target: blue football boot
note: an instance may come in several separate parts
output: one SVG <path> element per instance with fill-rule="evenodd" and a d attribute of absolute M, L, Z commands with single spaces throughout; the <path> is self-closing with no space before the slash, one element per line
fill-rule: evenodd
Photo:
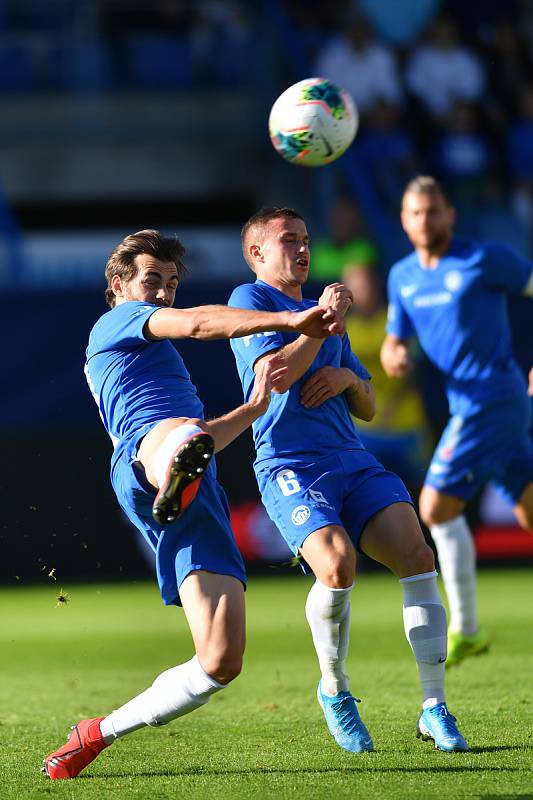
<path fill-rule="evenodd" d="M 434 741 L 435 748 L 443 751 L 454 752 L 464 752 L 468 751 L 468 744 L 456 726 L 456 718 L 449 712 L 445 703 L 439 703 L 424 710 L 419 718 L 417 728 L 417 737 L 421 738 L 425 741 L 430 740 Z"/>
<path fill-rule="evenodd" d="M 319 682 L 317 693 L 318 702 L 322 708 L 330 732 L 339 746 L 348 751 L 357 753 L 362 752 L 369 752 L 374 750 L 373 742 L 367 729 L 361 719 L 358 712 L 355 698 L 348 691 L 342 691 L 332 697 L 322 693 L 321 682 Z"/>

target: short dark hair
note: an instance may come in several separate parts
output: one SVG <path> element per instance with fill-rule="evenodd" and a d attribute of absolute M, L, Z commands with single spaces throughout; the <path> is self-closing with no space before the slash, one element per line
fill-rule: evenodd
<path fill-rule="evenodd" d="M 176 267 L 179 281 L 188 275 L 188 271 L 182 260 L 185 253 L 185 248 L 176 236 L 168 237 L 153 229 L 148 229 L 126 236 L 110 255 L 105 268 L 105 276 L 107 280 L 107 287 L 105 293 L 105 298 L 108 305 L 112 308 L 116 305 L 116 298 L 111 286 L 112 278 L 117 275 L 127 282 L 134 278 L 139 270 L 135 262 L 136 256 L 143 254 L 150 255 L 163 262 L 173 262 Z"/>
<path fill-rule="evenodd" d="M 402 198 L 402 201 L 407 193 L 440 194 L 447 204 L 449 205 L 450 202 L 447 193 L 440 182 L 432 176 L 428 175 L 419 175 L 409 181 L 404 190 Z"/>
<path fill-rule="evenodd" d="M 254 272 L 254 267 L 247 252 L 247 245 L 252 234 L 262 239 L 269 224 L 274 220 L 280 218 L 288 218 L 304 220 L 303 216 L 294 209 L 287 207 L 264 207 L 250 217 L 241 229 L 241 241 L 244 259 Z"/>

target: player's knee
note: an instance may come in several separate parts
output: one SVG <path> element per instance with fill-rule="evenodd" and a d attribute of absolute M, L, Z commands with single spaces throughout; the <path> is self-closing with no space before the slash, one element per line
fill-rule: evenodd
<path fill-rule="evenodd" d="M 203 669 L 215 680 L 222 684 L 227 684 L 236 678 L 242 670 L 243 660 L 243 653 L 239 650 L 232 648 L 228 648 L 220 651 L 210 651 L 208 655 L 200 659 Z"/>
<path fill-rule="evenodd" d="M 435 558 L 432 548 L 422 539 L 409 548 L 405 548 L 403 555 L 402 562 L 399 566 L 398 572 L 401 576 L 416 575 L 434 571 L 435 569 Z"/>
<path fill-rule="evenodd" d="M 452 516 L 448 510 L 438 504 L 428 501 L 424 502 L 422 497 L 419 504 L 419 515 L 424 524 L 429 528 L 434 525 L 442 524 L 448 521 Z"/>
<path fill-rule="evenodd" d="M 189 424 L 197 426 L 203 430 L 206 431 L 208 426 L 206 425 L 205 421 L 198 418 L 188 418 L 187 420 L 187 424 Z"/>
<path fill-rule="evenodd" d="M 333 551 L 325 558 L 321 566 L 320 573 L 316 575 L 322 583 L 330 588 L 345 588 L 352 585 L 355 575 L 355 552 L 353 547 Z"/>

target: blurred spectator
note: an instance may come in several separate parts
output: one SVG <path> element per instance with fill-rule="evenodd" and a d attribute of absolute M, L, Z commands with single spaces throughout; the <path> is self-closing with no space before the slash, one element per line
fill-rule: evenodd
<path fill-rule="evenodd" d="M 415 49 L 408 61 L 406 69 L 406 82 L 409 89 L 425 110 L 437 121 L 444 119 L 450 111 L 455 100 L 478 101 L 481 97 L 484 89 L 485 79 L 483 66 L 474 52 L 459 42 L 457 27 L 452 19 L 442 15 L 431 27 L 428 42 Z"/>
<path fill-rule="evenodd" d="M 519 12 L 518 7 L 522 0 L 504 0 L 467 0 L 446 0 L 446 7 L 448 12 L 458 23 L 466 36 L 473 42 L 484 36 L 498 21 L 504 14 L 508 17 L 517 17 Z M 526 5 L 530 0 L 525 0 Z"/>
<path fill-rule="evenodd" d="M 515 215 L 525 230 L 529 231 L 533 222 L 533 84 L 529 83 L 523 89 L 520 100 L 520 117 L 510 127 L 508 134 L 506 146 L 506 154 L 511 180 L 512 204 Z"/>
<path fill-rule="evenodd" d="M 485 60 L 488 70 L 488 81 L 489 97 L 486 106 L 495 131 L 504 131 L 510 118 L 514 116 L 519 108 L 522 89 L 533 77 L 533 58 L 530 53 L 529 44 L 518 19 L 505 17 L 487 31 L 485 37 Z"/>
<path fill-rule="evenodd" d="M 366 17 L 352 12 L 347 17 L 341 33 L 327 44 L 318 55 L 314 71 L 318 75 L 326 77 L 349 91 L 360 112 L 364 114 L 378 99 L 385 99 L 394 103 L 402 102 L 402 94 L 396 56 L 392 49 L 376 41 Z"/>
<path fill-rule="evenodd" d="M 422 483 L 430 452 L 430 442 L 423 404 L 419 392 L 414 385 L 411 377 L 405 378 L 400 383 L 387 377 L 381 365 L 379 354 L 385 331 L 387 312 L 383 289 L 379 276 L 372 267 L 354 263 L 344 270 L 342 280 L 354 294 L 354 304 L 345 318 L 352 349 L 371 374 L 377 401 L 377 413 L 371 422 L 356 421 L 358 433 L 364 445 L 389 469 L 400 475 L 412 493 L 417 495 Z"/>
<path fill-rule="evenodd" d="M 200 85 L 227 87 L 241 87 L 249 84 L 257 75 L 257 52 L 253 34 L 253 15 L 241 0 L 202 0 L 193 4 L 194 12 L 190 41 L 193 66 Z"/>
<path fill-rule="evenodd" d="M 415 41 L 435 16 L 442 3 L 442 0 L 392 0 L 358 0 L 357 6 L 367 15 L 379 37 L 394 46 L 405 47 Z"/>
<path fill-rule="evenodd" d="M 169 34 L 186 34 L 190 28 L 191 12 L 187 0 L 151 0 L 150 4 L 142 0 L 97 0 L 99 23 L 102 31 L 113 40 L 133 30 L 144 32 L 160 31 Z"/>
<path fill-rule="evenodd" d="M 406 181 L 418 170 L 415 144 L 409 131 L 401 124 L 399 107 L 383 99 L 374 103 L 367 116 L 366 125 L 362 127 L 354 145 L 354 151 L 370 174 L 381 201 L 387 210 L 396 214 Z"/>
<path fill-rule="evenodd" d="M 330 283 L 340 280 L 344 269 L 349 265 L 362 263 L 373 267 L 377 262 L 378 255 L 374 244 L 367 238 L 361 213 L 357 205 L 350 199 L 340 195 L 333 204 L 329 215 L 328 226 L 330 237 L 326 239 L 320 239 L 313 242 L 312 253 L 311 276 L 314 281 Z"/>
<path fill-rule="evenodd" d="M 299 44 L 302 48 L 307 63 L 314 63 L 317 53 L 327 42 L 332 35 L 337 31 L 344 12 L 345 0 L 330 0 L 326 3 L 322 0 L 284 0 L 283 4 L 291 22 L 297 27 Z"/>
<path fill-rule="evenodd" d="M 455 204 L 460 207 L 460 219 L 464 218 L 469 210 L 477 210 L 484 197 L 484 179 L 494 163 L 494 155 L 490 141 L 480 129 L 478 123 L 477 109 L 472 103 L 456 100 L 451 107 L 444 130 L 437 138 L 430 154 L 431 167 L 447 187 Z M 467 226 L 472 222 L 470 218 L 463 223 Z"/>

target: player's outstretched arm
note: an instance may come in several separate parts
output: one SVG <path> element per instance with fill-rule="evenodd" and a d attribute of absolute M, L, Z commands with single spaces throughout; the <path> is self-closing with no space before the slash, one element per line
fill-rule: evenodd
<path fill-rule="evenodd" d="M 269 361 L 264 361 L 257 370 L 252 394 L 248 402 L 220 417 L 206 422 L 207 429 L 214 439 L 215 443 L 215 452 L 222 450 L 250 426 L 255 420 L 266 412 L 270 401 L 271 389 L 271 376 L 274 369 L 279 368 L 274 358 Z"/>
<path fill-rule="evenodd" d="M 316 307 L 300 312 L 282 311 L 278 312 L 260 311 L 236 308 L 220 305 L 208 305 L 187 309 L 162 308 L 154 312 L 147 321 L 145 331 L 150 339 L 176 339 L 188 337 L 207 340 L 226 338 L 234 338 L 261 332 L 276 331 L 303 333 L 307 336 L 319 339 L 344 332 L 344 321 L 341 314 L 331 308 L 323 307 Z"/>
<path fill-rule="evenodd" d="M 393 334 L 387 334 L 381 348 L 380 355 L 382 365 L 385 372 L 389 377 L 402 377 L 408 373 L 413 367 L 413 363 L 409 352 L 409 348 L 407 340 L 402 339 Z"/>

